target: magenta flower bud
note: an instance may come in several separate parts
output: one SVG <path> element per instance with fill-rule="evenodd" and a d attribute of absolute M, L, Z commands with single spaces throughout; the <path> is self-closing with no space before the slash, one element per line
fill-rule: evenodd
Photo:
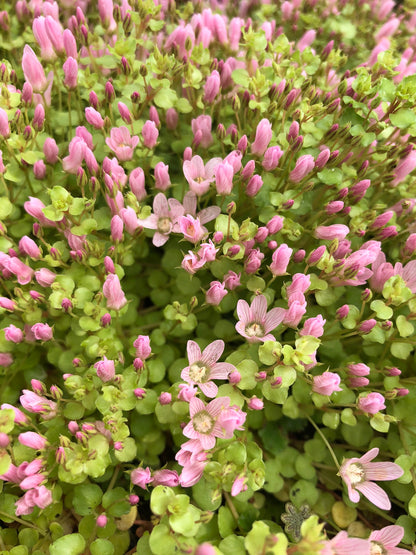
<path fill-rule="evenodd" d="M 45 118 L 45 112 L 44 108 L 42 104 L 38 104 L 35 109 L 34 114 L 32 125 L 33 125 L 34 129 L 40 131 L 43 127 L 44 122 Z"/>
<path fill-rule="evenodd" d="M 356 364 L 351 364 L 347 365 L 350 374 L 357 377 L 361 377 L 366 376 L 370 374 L 370 369 L 366 364 L 362 363 L 354 363 Z"/>
<path fill-rule="evenodd" d="M 204 94 L 203 101 L 206 103 L 212 103 L 218 94 L 220 90 L 220 86 L 221 82 L 220 77 L 218 71 L 214 70 L 211 74 L 207 79 L 204 88 Z"/>
<path fill-rule="evenodd" d="M 33 95 L 33 91 L 32 87 L 29 82 L 26 81 L 23 85 L 21 98 L 23 103 L 29 105 L 32 103 Z"/>
<path fill-rule="evenodd" d="M 23 236 L 19 242 L 19 251 L 23 254 L 28 256 L 34 259 L 37 259 L 41 257 L 41 253 L 40 249 L 37 245 L 32 239 L 27 236 Z"/>
<path fill-rule="evenodd" d="M 131 124 L 132 120 L 132 118 L 131 114 L 127 105 L 122 102 L 118 102 L 118 109 L 121 117 L 125 123 L 130 124 Z"/>
<path fill-rule="evenodd" d="M 269 241 L 267 246 L 268 246 L 269 249 L 274 251 L 277 247 L 278 245 L 277 241 L 273 240 Z"/>
<path fill-rule="evenodd" d="M 8 297 L 0 297 L 0 308 L 2 308 L 10 311 L 14 311 L 16 307 L 16 303 L 12 300 L 7 298 Z"/>
<path fill-rule="evenodd" d="M 104 266 L 107 273 L 111 273 L 114 274 L 115 272 L 115 268 L 113 260 L 108 256 L 107 255 L 104 259 Z"/>
<path fill-rule="evenodd" d="M 233 188 L 233 184 L 234 170 L 232 165 L 225 161 L 217 166 L 215 174 L 215 181 L 217 193 L 221 195 L 225 196 L 230 194 Z"/>
<path fill-rule="evenodd" d="M 264 407 L 264 402 L 260 399 L 255 396 L 253 396 L 248 402 L 248 408 L 250 408 L 252 410 L 262 410 Z"/>
<path fill-rule="evenodd" d="M 157 109 L 153 106 L 150 106 L 149 111 L 149 119 L 150 121 L 155 123 L 156 127 L 159 127 L 160 125 L 160 120 Z"/>
<path fill-rule="evenodd" d="M 377 322 L 375 319 L 369 319 L 360 323 L 359 328 L 359 332 L 363 334 L 367 334 L 371 332 L 372 329 L 376 326 Z"/>
<path fill-rule="evenodd" d="M 107 81 L 105 85 L 105 89 L 104 92 L 107 102 L 111 103 L 115 98 L 115 92 L 113 84 L 109 81 Z M 82 27 L 81 30 L 82 32 Z"/>
<path fill-rule="evenodd" d="M 218 231 L 213 233 L 213 241 L 218 244 L 219 243 L 224 239 L 224 236 L 222 232 Z"/>
<path fill-rule="evenodd" d="M 56 276 L 56 274 L 48 269 L 46 268 L 42 268 L 36 271 L 35 272 L 35 278 L 38 283 L 43 287 L 50 287 L 55 280 Z"/>
<path fill-rule="evenodd" d="M 293 121 L 290 126 L 289 131 L 286 137 L 289 143 L 293 143 L 299 135 L 299 124 L 297 121 Z"/>
<path fill-rule="evenodd" d="M 100 322 L 102 327 L 108 327 L 111 323 L 111 315 L 108 313 L 106 313 L 101 317 Z"/>
<path fill-rule="evenodd" d="M 20 444 L 36 450 L 43 450 L 48 445 L 48 441 L 44 437 L 37 433 L 28 431 L 20 434 L 19 433 L 18 440 Z"/>
<path fill-rule="evenodd" d="M 288 245 L 283 243 L 273 252 L 272 258 L 272 262 L 270 266 L 270 270 L 274 276 L 278 276 L 285 275 L 289 261 L 293 251 Z"/>
<path fill-rule="evenodd" d="M 9 353 L 0 353 L 0 367 L 9 367 L 13 362 L 13 358 L 11 354 Z"/>
<path fill-rule="evenodd" d="M 156 146 L 158 137 L 159 136 L 159 132 L 154 122 L 148 119 L 143 126 L 142 131 L 143 142 L 144 146 L 150 149 L 154 148 Z"/>
<path fill-rule="evenodd" d="M 22 67 L 25 79 L 31 86 L 35 93 L 43 93 L 46 89 L 48 85 L 43 67 L 33 51 L 28 45 L 25 45 L 22 60 Z"/>
<path fill-rule="evenodd" d="M 132 494 L 128 497 L 129 504 L 133 506 L 138 504 L 140 500 L 139 496 Z"/>
<path fill-rule="evenodd" d="M 393 367 L 389 368 L 385 368 L 386 372 L 391 376 L 398 376 L 402 374 L 401 370 L 396 367 Z"/>
<path fill-rule="evenodd" d="M 65 312 L 67 312 L 73 308 L 73 305 L 70 299 L 66 298 L 64 298 L 61 303 L 61 306 Z"/>
<path fill-rule="evenodd" d="M 315 161 L 315 167 L 318 169 L 323 169 L 328 161 L 331 154 L 329 148 L 324 148 L 317 157 Z"/>
<path fill-rule="evenodd" d="M 280 216 L 276 215 L 277 216 L 274 216 L 268 221 L 266 225 L 268 229 L 270 235 L 272 235 L 278 233 L 283 227 L 284 222 L 284 218 Z"/>
<path fill-rule="evenodd" d="M 282 207 L 285 209 L 291 209 L 294 204 L 294 200 L 292 199 L 290 199 L 283 203 Z"/>
<path fill-rule="evenodd" d="M 111 235 L 112 241 L 117 242 L 122 240 L 124 226 L 123 221 L 120 216 L 116 215 L 112 217 L 111 222 Z"/>
<path fill-rule="evenodd" d="M 246 152 L 248 144 L 247 136 L 245 135 L 243 135 L 239 140 L 237 144 L 237 150 L 241 152 L 243 154 Z"/>
<path fill-rule="evenodd" d="M 404 249 L 405 251 L 409 256 L 413 254 L 416 250 L 416 233 L 411 233 L 413 234 L 410 234 L 406 241 Z"/>
<path fill-rule="evenodd" d="M 192 157 L 192 148 L 190 147 L 186 147 L 184 151 L 183 157 L 183 161 L 191 161 Z"/>
<path fill-rule="evenodd" d="M 66 61 L 65 61 L 63 65 L 64 77 L 64 81 L 63 81 L 65 88 L 66 86 L 69 90 L 73 90 L 77 88 L 78 69 L 78 64 L 76 60 L 72 57 L 68 57 Z"/>
<path fill-rule="evenodd" d="M 162 392 L 159 397 L 159 403 L 162 405 L 166 405 L 170 404 L 172 400 L 172 396 L 170 393 L 166 392 Z"/>
<path fill-rule="evenodd" d="M 105 383 L 114 379 L 115 375 L 115 364 L 113 360 L 109 360 L 104 355 L 103 360 L 99 361 L 94 364 L 94 368 L 96 369 L 97 376 Z"/>
<path fill-rule="evenodd" d="M 381 394 L 376 392 L 372 392 L 366 396 L 358 398 L 357 408 L 362 411 L 369 414 L 373 415 L 386 408 L 385 403 L 385 398 Z"/>
<path fill-rule="evenodd" d="M 161 469 L 163 470 L 158 470 L 154 472 L 153 477 L 153 486 L 162 485 L 164 486 L 175 487 L 179 485 L 179 477 L 176 471 L 174 471 L 167 469 Z"/>
<path fill-rule="evenodd" d="M 223 298 L 227 295 L 228 292 L 225 287 L 224 284 L 218 281 L 212 281 L 209 289 L 206 293 L 206 303 L 214 306 L 218 306 Z"/>
<path fill-rule="evenodd" d="M 130 188 L 133 193 L 136 197 L 139 202 L 143 200 L 147 195 L 145 188 L 145 176 L 142 168 L 138 167 L 131 171 L 129 178 L 129 182 Z"/>
<path fill-rule="evenodd" d="M 259 191 L 263 185 L 263 181 L 260 175 L 255 174 L 250 180 L 247 185 L 246 188 L 246 192 L 247 196 L 252 197 L 254 197 Z"/>
<path fill-rule="evenodd" d="M 257 126 L 255 140 L 251 145 L 251 153 L 258 156 L 262 156 L 265 152 L 271 140 L 272 136 L 272 126 L 268 119 L 262 119 Z"/>
<path fill-rule="evenodd" d="M 36 340 L 47 341 L 52 339 L 53 337 L 53 330 L 48 324 L 38 323 L 36 324 L 35 324 L 30 328 Z"/>
<path fill-rule="evenodd" d="M 405 388 L 396 388 L 396 392 L 397 396 L 401 397 L 402 396 L 407 396 L 409 394 L 409 390 Z"/>
<path fill-rule="evenodd" d="M 107 308 L 111 309 L 120 310 L 128 302 L 122 290 L 119 278 L 116 274 L 108 274 L 106 278 L 105 282 L 103 286 L 103 294 L 107 301 Z"/>
<path fill-rule="evenodd" d="M 79 432 L 79 426 L 77 422 L 75 421 L 70 421 L 68 424 L 68 430 L 74 435 L 78 430 Z"/>
<path fill-rule="evenodd" d="M 133 364 L 134 368 L 138 371 L 141 370 L 144 366 L 144 362 L 138 357 L 137 357 L 133 360 Z"/>
<path fill-rule="evenodd" d="M 274 146 L 268 148 L 265 153 L 262 163 L 263 168 L 267 171 L 273 171 L 277 166 L 281 157 L 282 157 L 284 153 L 279 146 Z"/>
<path fill-rule="evenodd" d="M 328 215 L 332 215 L 341 211 L 344 207 L 344 202 L 339 200 L 337 201 L 332 201 L 327 204 L 325 208 L 325 210 Z"/>
<path fill-rule="evenodd" d="M 341 379 L 339 375 L 335 373 L 331 372 L 324 372 L 323 374 L 318 376 L 314 376 L 313 379 L 312 391 L 322 395 L 329 396 L 333 393 L 337 391 L 343 391 L 339 386 Z"/>
<path fill-rule="evenodd" d="M 162 162 L 158 162 L 155 167 L 154 171 L 155 181 L 155 188 L 162 191 L 166 191 L 170 187 L 171 183 L 169 175 L 169 166 Z"/>
<path fill-rule="evenodd" d="M 231 372 L 228 377 L 229 383 L 233 385 L 238 384 L 241 380 L 241 375 L 236 369 L 235 371 Z"/>
<path fill-rule="evenodd" d="M 46 174 L 46 168 L 45 164 L 43 160 L 40 160 L 36 161 L 33 167 L 33 171 L 34 175 L 37 180 L 42 180 L 45 178 Z"/>
<path fill-rule="evenodd" d="M 142 388 L 135 388 L 133 392 L 135 396 L 139 399 L 143 399 L 146 395 L 146 390 Z"/>
<path fill-rule="evenodd" d="M 313 156 L 309 155 L 300 156 L 296 162 L 295 167 L 289 175 L 289 179 L 295 183 L 299 182 L 303 179 L 314 169 L 315 163 Z"/>
<path fill-rule="evenodd" d="M 166 125 L 167 129 L 172 130 L 176 129 L 176 128 L 178 124 L 179 118 L 178 112 L 173 108 L 169 108 L 166 112 Z"/>
<path fill-rule="evenodd" d="M 391 225 L 393 226 L 388 226 L 381 230 L 379 234 L 379 236 L 380 240 L 384 240 L 388 238 L 396 236 L 398 233 L 397 229 L 395 225 Z"/>
<path fill-rule="evenodd" d="M 265 226 L 261 227 L 259 227 L 257 232 L 254 238 L 257 243 L 263 243 L 268 236 L 269 232 L 267 227 Z"/>
<path fill-rule="evenodd" d="M 89 102 L 91 105 L 95 110 L 98 108 L 99 104 L 99 102 L 97 94 L 96 95 L 95 91 L 91 91 L 89 94 Z"/>
<path fill-rule="evenodd" d="M 75 59 L 77 59 L 78 55 L 77 46 L 75 38 L 73 34 L 70 29 L 66 29 L 63 31 L 62 38 L 63 44 L 65 52 L 67 57 L 71 57 Z"/>
<path fill-rule="evenodd" d="M 23 333 L 21 329 L 11 324 L 11 325 L 5 328 L 4 329 L 5 339 L 14 343 L 19 343 L 23 341 Z"/>
<path fill-rule="evenodd" d="M 291 105 L 296 99 L 299 94 L 299 90 L 297 89 L 293 89 L 287 94 L 284 106 L 284 109 L 288 109 Z"/>
<path fill-rule="evenodd" d="M 305 250 L 301 249 L 300 248 L 293 256 L 293 261 L 296 263 L 302 262 L 304 259 L 306 254 Z"/>
<path fill-rule="evenodd" d="M 351 187 L 350 192 L 353 199 L 357 201 L 363 198 L 364 197 L 367 190 L 370 186 L 371 185 L 371 181 L 369 179 L 365 179 L 360 181 L 356 184 Z"/>
<path fill-rule="evenodd" d="M 255 168 L 255 161 L 253 160 L 249 160 L 243 169 L 241 173 L 241 177 L 246 181 L 250 179 L 254 172 Z"/>
<path fill-rule="evenodd" d="M 0 134 L 3 138 L 7 139 L 10 135 L 10 129 L 9 125 L 7 112 L 2 108 L 0 108 Z"/>
<path fill-rule="evenodd" d="M 49 137 L 45 140 L 43 147 L 43 150 L 45 157 L 46 162 L 50 164 L 55 164 L 58 160 L 59 149 L 54 139 Z"/>
<path fill-rule="evenodd" d="M 97 517 L 96 522 L 97 527 L 101 528 L 105 528 L 107 524 L 108 520 L 106 515 L 104 514 L 102 514 Z"/>
<path fill-rule="evenodd" d="M 147 469 L 142 468 L 138 468 L 132 471 L 131 476 L 131 482 L 135 485 L 139 486 L 143 489 L 147 489 L 147 485 L 153 481 L 149 467 L 145 468 Z"/>
<path fill-rule="evenodd" d="M 390 221 L 394 214 L 394 211 L 390 210 L 389 210 L 377 216 L 371 225 L 371 228 L 375 229 L 380 228 L 387 224 Z"/>
<path fill-rule="evenodd" d="M 416 150 L 412 150 L 404 159 L 400 160 L 394 172 L 395 177 L 391 184 L 395 187 L 403 181 L 416 167 Z"/>
<path fill-rule="evenodd" d="M 350 230 L 349 230 L 348 226 L 341 224 L 334 224 L 329 226 L 318 226 L 315 230 L 315 237 L 325 240 L 335 240 L 333 239 L 343 240 L 348 234 Z"/>
<path fill-rule="evenodd" d="M 326 247 L 322 245 L 316 249 L 311 252 L 309 256 L 307 261 L 309 265 L 312 265 L 317 263 L 322 257 L 326 251 Z"/>
<path fill-rule="evenodd" d="M 358 388 L 361 387 L 365 387 L 369 384 L 369 380 L 367 378 L 363 377 L 354 377 L 349 379 L 349 383 L 350 387 Z"/>

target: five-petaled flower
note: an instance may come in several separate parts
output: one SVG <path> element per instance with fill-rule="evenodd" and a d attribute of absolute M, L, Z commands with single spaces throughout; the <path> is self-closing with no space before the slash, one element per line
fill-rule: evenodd
<path fill-rule="evenodd" d="M 250 306 L 243 300 L 239 300 L 237 304 L 237 312 L 239 319 L 235 327 L 238 333 L 244 337 L 250 342 L 256 342 L 275 341 L 275 337 L 270 332 L 278 326 L 283 321 L 286 311 L 282 308 L 274 308 L 267 312 L 267 301 L 265 295 L 259 295 L 254 298 Z"/>
<path fill-rule="evenodd" d="M 389 462 L 371 462 L 379 453 L 379 448 L 373 448 L 361 457 L 348 459 L 344 460 L 339 470 L 339 474 L 347 486 L 349 499 L 355 503 L 359 502 L 361 492 L 371 502 L 382 510 L 389 510 L 391 507 L 391 503 L 387 494 L 382 488 L 372 481 L 380 481 L 393 480 L 402 476 L 404 471 L 399 465 Z"/>
<path fill-rule="evenodd" d="M 226 437 L 226 432 L 219 420 L 222 411 L 229 407 L 230 399 L 227 397 L 220 397 L 210 402 L 206 405 L 203 401 L 196 397 L 190 399 L 190 411 L 191 421 L 183 428 L 183 433 L 187 438 L 199 440 L 200 444 L 204 450 L 211 449 L 215 446 L 216 438 L 222 438 Z"/>

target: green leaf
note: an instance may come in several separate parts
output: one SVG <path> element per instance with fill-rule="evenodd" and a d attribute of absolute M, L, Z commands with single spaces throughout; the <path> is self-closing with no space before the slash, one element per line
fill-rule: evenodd
<path fill-rule="evenodd" d="M 334 184 L 338 185 L 342 183 L 343 177 L 343 173 L 340 169 L 336 168 L 326 168 L 317 173 L 317 177 L 325 184 L 330 185 L 334 185 Z"/>
<path fill-rule="evenodd" d="M 92 555 L 113 555 L 115 551 L 114 550 L 114 546 L 109 540 L 105 539 L 101 539 L 99 538 L 92 542 L 89 548 Z"/>
<path fill-rule="evenodd" d="M 371 302 L 370 307 L 376 314 L 378 319 L 386 320 L 392 317 L 393 313 L 393 310 L 382 301 L 380 300 L 375 300 Z"/>
<path fill-rule="evenodd" d="M 63 212 L 56 208 L 52 206 L 46 206 L 46 207 L 42 209 L 42 211 L 45 217 L 52 221 L 59 221 L 63 219 Z"/>
<path fill-rule="evenodd" d="M 177 547 L 175 539 L 171 536 L 170 532 L 170 528 L 164 524 L 159 524 L 154 527 L 151 533 L 149 541 L 150 549 L 154 555 L 177 555 Z"/>
<path fill-rule="evenodd" d="M 0 433 L 6 433 L 6 434 L 12 431 L 14 427 L 14 413 L 13 409 L 1 409 L 0 412 Z"/>
<path fill-rule="evenodd" d="M 6 473 L 9 469 L 11 463 L 11 459 L 9 454 L 5 450 L 1 449 L 0 452 L 0 474 L 2 474 Z"/>
<path fill-rule="evenodd" d="M 13 205 L 7 197 L 0 197 L 0 219 L 3 220 L 7 218 L 11 213 L 13 209 Z"/>
<path fill-rule="evenodd" d="M 225 506 L 220 506 L 218 513 L 218 526 L 220 535 L 223 539 L 231 535 L 235 529 L 237 525 L 237 523 L 232 514 L 229 508 Z"/>
<path fill-rule="evenodd" d="M 27 164 L 32 165 L 39 160 L 43 159 L 43 154 L 42 152 L 34 151 L 29 151 L 25 152 L 20 155 L 20 159 L 27 163 Z"/>
<path fill-rule="evenodd" d="M 189 101 L 185 98 L 179 98 L 176 103 L 176 107 L 179 113 L 183 113 L 186 114 L 192 112 L 193 108 Z"/>
<path fill-rule="evenodd" d="M 76 533 L 64 536 L 55 541 L 49 548 L 50 555 L 83 555 L 86 545 L 86 541 L 81 534 Z"/>
<path fill-rule="evenodd" d="M 406 343 L 394 341 L 390 347 L 390 351 L 392 355 L 400 359 L 405 360 L 408 358 L 413 349 L 413 345 Z"/>
<path fill-rule="evenodd" d="M 399 315 L 396 320 L 396 325 L 398 329 L 400 336 L 404 338 L 408 337 L 414 334 L 414 329 L 413 324 L 409 321 L 408 321 L 404 315 Z"/>
<path fill-rule="evenodd" d="M 102 490 L 98 485 L 94 484 L 85 484 L 74 488 L 73 505 L 75 510 L 79 515 L 84 516 L 88 515 L 93 513 L 95 508 L 100 504 L 102 497 Z"/>
<path fill-rule="evenodd" d="M 177 97 L 176 92 L 169 88 L 164 87 L 157 92 L 154 98 L 154 101 L 157 106 L 166 110 L 173 107 L 177 101 Z"/>
<path fill-rule="evenodd" d="M 416 518 L 416 494 L 414 494 L 411 498 L 409 502 L 408 507 L 409 515 L 414 518 Z"/>
<path fill-rule="evenodd" d="M 71 230 L 72 233 L 77 236 L 87 235 L 93 231 L 97 229 L 97 223 L 95 219 L 93 218 L 86 218 L 86 219 L 82 221 L 81 225 L 72 227 Z"/>
<path fill-rule="evenodd" d="M 238 85 L 246 86 L 250 79 L 250 77 L 247 71 L 247 70 L 240 68 L 241 69 L 236 69 L 232 72 L 231 76 L 234 82 Z"/>
<path fill-rule="evenodd" d="M 73 198 L 71 204 L 69 208 L 69 213 L 74 216 L 79 216 L 83 212 L 85 208 L 86 200 L 85 198 Z"/>
<path fill-rule="evenodd" d="M 402 108 L 389 115 L 390 122 L 394 125 L 400 129 L 404 129 L 416 122 L 416 115 L 414 111 L 410 109 Z"/>
<path fill-rule="evenodd" d="M 150 504 L 152 512 L 157 515 L 163 515 L 166 511 L 169 504 L 172 503 L 175 498 L 175 495 L 173 491 L 170 487 L 158 485 L 152 492 Z"/>

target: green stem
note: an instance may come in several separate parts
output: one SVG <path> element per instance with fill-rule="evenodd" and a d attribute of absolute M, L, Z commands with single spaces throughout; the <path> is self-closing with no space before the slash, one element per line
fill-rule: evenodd
<path fill-rule="evenodd" d="M 338 470 L 339 470 L 340 466 L 340 465 L 336 456 L 332 448 L 327 439 L 324 435 L 320 429 L 310 417 L 306 414 L 305 415 L 306 417 L 321 437 L 329 451 L 335 463 Z"/>
<path fill-rule="evenodd" d="M 0 515 L 4 516 L 27 527 L 29 527 L 38 531 L 41 535 L 46 536 L 47 532 L 27 521 L 19 518 L 14 515 L 9 514 L 3 511 L 0 511 Z"/>

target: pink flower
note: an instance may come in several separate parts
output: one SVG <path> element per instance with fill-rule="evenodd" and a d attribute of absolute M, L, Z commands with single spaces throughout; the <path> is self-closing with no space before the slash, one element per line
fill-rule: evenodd
<path fill-rule="evenodd" d="M 16 516 L 26 515 L 30 514 L 33 510 L 35 506 L 43 509 L 52 503 L 52 492 L 44 486 L 38 486 L 26 492 L 23 497 L 19 499 L 16 503 Z"/>
<path fill-rule="evenodd" d="M 193 243 L 196 243 L 202 240 L 206 234 L 206 230 L 201 224 L 199 218 L 195 218 L 189 214 L 185 216 L 180 216 L 178 221 L 179 225 L 180 232 L 184 235 L 184 238 Z"/>
<path fill-rule="evenodd" d="M 131 476 L 131 482 L 135 485 L 139 486 L 143 489 L 147 489 L 147 485 L 153 481 L 149 467 L 145 468 L 147 469 L 142 468 L 138 468 L 132 471 Z"/>
<path fill-rule="evenodd" d="M 411 551 L 397 547 L 396 547 L 402 539 L 404 534 L 404 528 L 398 525 L 389 525 L 380 530 L 371 532 L 369 537 L 371 553 L 377 554 L 378 553 L 385 555 L 413 555 Z"/>
<path fill-rule="evenodd" d="M 33 51 L 29 45 L 25 45 L 22 60 L 22 67 L 25 78 L 27 82 L 31 85 L 34 92 L 37 93 L 41 93 L 45 91 L 48 85 L 48 81 L 47 81 L 43 67 Z"/>
<path fill-rule="evenodd" d="M 375 505 L 381 509 L 390 511 L 391 503 L 388 496 L 383 489 L 372 481 L 380 481 L 393 480 L 402 476 L 404 471 L 399 465 L 389 462 L 371 462 L 379 453 L 379 448 L 374 448 L 359 458 L 353 458 L 344 460 L 339 470 L 339 474 L 347 486 L 349 499 L 354 503 L 358 503 L 360 498 L 360 492 Z"/>
<path fill-rule="evenodd" d="M 218 94 L 220 90 L 220 76 L 217 70 L 213 70 L 211 74 L 207 78 L 204 88 L 204 94 L 203 101 L 207 103 L 213 102 L 215 98 Z"/>
<path fill-rule="evenodd" d="M 385 399 L 382 394 L 375 392 L 371 392 L 367 396 L 359 398 L 357 405 L 360 410 L 366 413 L 373 415 L 386 408 L 385 403 Z"/>
<path fill-rule="evenodd" d="M 158 193 L 155 197 L 153 203 L 153 214 L 139 223 L 145 228 L 156 230 L 152 241 L 155 246 L 162 246 L 168 241 L 170 232 L 178 232 L 179 230 L 178 219 L 184 214 L 184 209 L 181 203 L 175 199 L 172 198 L 168 200 L 163 193 Z"/>
<path fill-rule="evenodd" d="M 327 540 L 319 553 L 322 555 L 352 555 L 356 554 L 363 555 L 370 555 L 370 543 L 368 540 L 357 538 L 349 538 L 346 531 L 341 531 L 330 540 Z"/>
<path fill-rule="evenodd" d="M 348 226 L 341 224 L 335 224 L 328 226 L 318 226 L 315 230 L 315 236 L 320 239 L 329 240 L 335 240 L 333 239 L 343 240 L 348 234 L 350 230 L 349 230 Z"/>
<path fill-rule="evenodd" d="M 236 274 L 236 273 L 230 270 L 224 277 L 224 278 L 223 282 L 225 287 L 229 290 L 233 290 L 241 285 L 240 279 L 241 277 L 241 272 L 240 274 Z"/>
<path fill-rule="evenodd" d="M 11 324 L 11 325 L 5 328 L 4 327 L 5 339 L 8 341 L 10 341 L 14 343 L 19 343 L 23 341 L 23 333 L 21 329 Z"/>
<path fill-rule="evenodd" d="M 112 128 L 110 134 L 110 138 L 106 137 L 106 143 L 115 153 L 119 161 L 127 161 L 132 159 L 135 147 L 139 144 L 139 136 L 131 136 L 129 131 L 127 127 L 122 126 L 118 128 Z"/>
<path fill-rule="evenodd" d="M 262 163 L 263 168 L 267 171 L 273 171 L 277 166 L 281 157 L 282 157 L 284 153 L 279 146 L 274 146 L 268 148 L 264 154 L 264 157 Z"/>
<path fill-rule="evenodd" d="M 115 365 L 113 360 L 109 360 L 104 355 L 103 360 L 99 361 L 94 364 L 94 368 L 96 369 L 97 375 L 104 383 L 113 380 L 115 376 Z"/>
<path fill-rule="evenodd" d="M 133 193 L 136 197 L 139 202 L 143 200 L 147 195 L 145 187 L 145 176 L 142 168 L 136 167 L 129 175 L 129 182 L 130 188 Z"/>
<path fill-rule="evenodd" d="M 136 350 L 136 356 L 140 358 L 140 359 L 144 361 L 145 360 L 150 356 L 151 352 L 150 340 L 149 336 L 139 335 L 133 344 Z"/>
<path fill-rule="evenodd" d="M 243 491 L 245 491 L 248 489 L 246 483 L 246 478 L 242 477 L 237 477 L 233 483 L 231 490 L 231 496 L 235 497 L 236 496 Z"/>
<path fill-rule="evenodd" d="M 155 181 L 155 188 L 162 191 L 166 191 L 169 187 L 171 183 L 169 175 L 169 166 L 162 162 L 158 162 L 155 167 L 154 171 Z"/>
<path fill-rule="evenodd" d="M 212 127 L 212 121 L 210 116 L 206 115 L 200 115 L 196 119 L 192 119 L 191 124 L 192 130 L 194 134 L 194 141 L 198 144 L 203 148 L 208 148 L 213 142 L 211 131 Z"/>
<path fill-rule="evenodd" d="M 255 342 L 276 341 L 275 337 L 269 332 L 277 327 L 283 320 L 286 311 L 282 308 L 274 308 L 267 312 L 267 301 L 264 295 L 255 296 L 250 306 L 246 301 L 240 299 L 237 304 L 237 313 L 240 320 L 235 326 L 238 333 L 244 337 L 250 342 Z"/>
<path fill-rule="evenodd" d="M 76 60 L 69 56 L 65 62 L 64 61 L 63 68 L 65 78 L 64 79 L 64 84 L 68 89 L 72 90 L 76 88 L 77 86 L 78 68 L 78 64 Z"/>
<path fill-rule="evenodd" d="M 39 268 L 41 269 L 35 271 L 35 278 L 38 283 L 43 287 L 48 287 L 52 285 L 56 278 L 56 274 L 50 270 L 46 268 Z"/>
<path fill-rule="evenodd" d="M 143 126 L 141 133 L 142 133 L 143 141 L 144 146 L 150 149 L 154 148 L 156 146 L 158 137 L 159 136 L 159 132 L 154 122 L 148 119 Z"/>
<path fill-rule="evenodd" d="M 407 176 L 409 174 L 416 168 L 416 150 L 412 150 L 406 157 L 400 160 L 394 172 L 395 177 L 392 182 L 392 186 L 396 186 L 404 180 Z"/>
<path fill-rule="evenodd" d="M 189 406 L 190 410 L 191 421 L 187 424 L 183 430 L 183 434 L 190 439 L 195 439 L 199 441 L 204 450 L 215 448 L 216 438 L 225 438 L 225 432 L 219 421 L 221 412 L 229 407 L 230 401 L 229 397 L 220 397 L 206 404 L 197 397 L 191 399 Z"/>
<path fill-rule="evenodd" d="M 347 367 L 349 371 L 349 373 L 355 376 L 360 376 L 360 377 L 369 375 L 370 373 L 370 369 L 366 364 L 362 363 L 354 363 L 356 364 L 351 364 L 347 365 Z"/>
<path fill-rule="evenodd" d="M 40 413 L 48 415 L 53 415 L 56 411 L 56 403 L 45 398 L 29 390 L 23 390 L 23 394 L 20 398 L 20 402 L 24 409 L 30 412 L 35 413 Z"/>
<path fill-rule="evenodd" d="M 121 287 L 120 280 L 116 274 L 109 274 L 106 279 L 103 285 L 103 292 L 104 296 L 107 300 L 107 308 L 112 309 L 119 310 L 128 302 Z"/>
<path fill-rule="evenodd" d="M 97 129 L 102 129 L 104 126 L 104 121 L 101 115 L 98 111 L 91 107 L 87 107 L 86 109 L 85 107 L 85 115 L 87 122 Z"/>
<path fill-rule="evenodd" d="M 31 326 L 31 330 L 36 340 L 47 341 L 52 339 L 53 337 L 53 330 L 48 324 L 38 323 Z"/>
<path fill-rule="evenodd" d="M 268 119 L 262 119 L 257 126 L 255 139 L 251 146 L 251 153 L 258 156 L 262 156 L 265 152 L 269 144 L 272 137 L 272 126 Z"/>
<path fill-rule="evenodd" d="M 179 477 L 176 471 L 167 469 L 162 469 L 154 472 L 153 477 L 153 484 L 154 486 L 158 485 L 162 485 L 171 487 L 175 487 L 179 485 Z"/>
<path fill-rule="evenodd" d="M 326 320 L 319 314 L 318 316 L 305 320 L 302 330 L 299 333 L 300 336 L 309 335 L 316 337 L 321 337 L 324 332 L 324 327 Z"/>
<path fill-rule="evenodd" d="M 216 396 L 219 388 L 210 380 L 217 379 L 227 379 L 230 372 L 236 370 L 232 364 L 217 362 L 224 350 L 224 342 L 221 340 L 216 340 L 206 347 L 202 353 L 200 348 L 196 342 L 190 340 L 187 344 L 187 349 L 189 366 L 183 369 L 181 373 L 181 378 L 192 385 L 197 385 L 206 396 L 212 398 Z"/>
<path fill-rule="evenodd" d="M 227 295 L 228 291 L 226 289 L 224 284 L 218 281 L 213 281 L 210 283 L 210 287 L 206 293 L 206 303 L 214 306 L 218 306 L 223 298 Z"/>
<path fill-rule="evenodd" d="M 270 270 L 274 276 L 281 276 L 286 274 L 287 267 L 291 256 L 293 251 L 288 245 L 283 243 L 273 252 L 272 258 L 272 262 L 270 266 Z"/>
<path fill-rule="evenodd" d="M 43 450 L 47 446 L 48 442 L 44 437 L 37 433 L 28 431 L 20 434 L 19 433 L 18 440 L 22 445 L 38 450 Z"/>
<path fill-rule="evenodd" d="M 216 189 L 218 194 L 224 196 L 230 194 L 233 188 L 233 184 L 234 170 L 232 165 L 227 162 L 220 162 L 215 171 Z"/>
<path fill-rule="evenodd" d="M 205 166 L 201 157 L 197 155 L 190 160 L 185 160 L 183 164 L 183 171 L 190 188 L 196 195 L 200 196 L 208 191 L 211 183 L 214 179 L 216 170 L 218 166 L 221 162 L 221 158 L 212 158 Z"/>
<path fill-rule="evenodd" d="M 322 375 L 313 377 L 313 382 L 312 391 L 319 394 L 329 396 L 336 391 L 343 391 L 339 386 L 341 380 L 339 375 L 335 373 L 329 372 L 324 372 Z"/>
<path fill-rule="evenodd" d="M 1 410 L 8 409 L 13 410 L 14 414 L 14 422 L 17 424 L 27 424 L 29 421 L 26 415 L 19 409 L 9 404 L 5 403 L 0 406 Z"/>
<path fill-rule="evenodd" d="M 288 178 L 293 182 L 297 183 L 301 181 L 308 174 L 312 171 L 315 165 L 315 161 L 312 155 L 301 155 L 296 162 L 295 167 L 291 172 Z"/>

